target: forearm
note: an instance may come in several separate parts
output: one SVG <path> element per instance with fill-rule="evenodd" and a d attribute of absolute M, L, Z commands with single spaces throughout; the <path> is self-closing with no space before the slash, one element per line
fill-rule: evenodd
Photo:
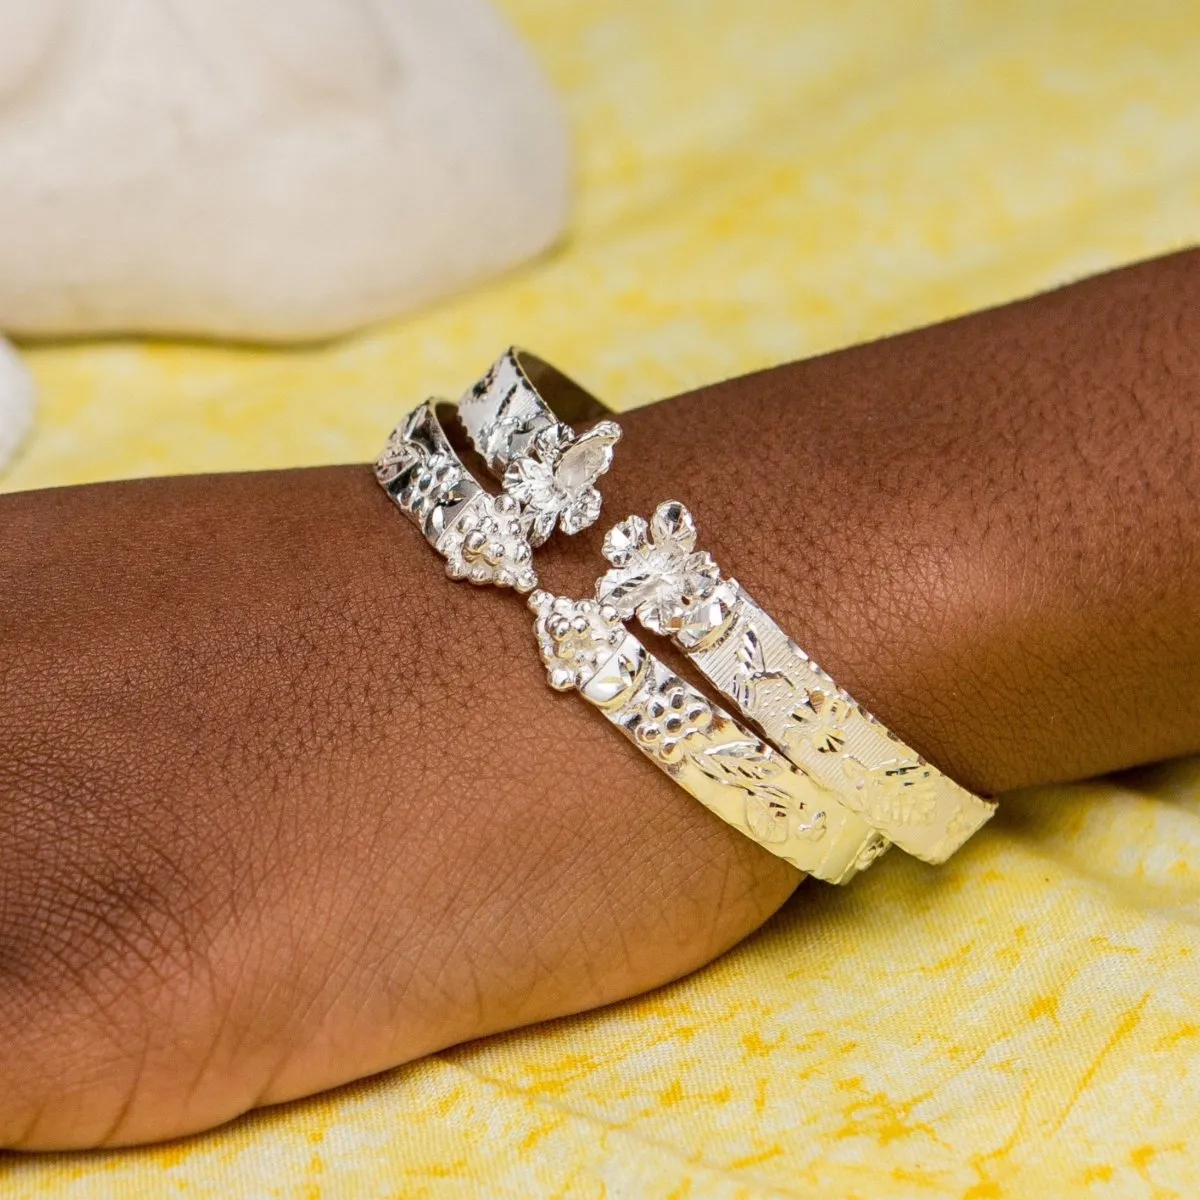
<path fill-rule="evenodd" d="M 864 704 L 961 782 L 989 791 L 1085 776 L 1200 749 L 1200 252 L 1140 265 L 1001 309 L 741 379 L 637 413 L 627 430 L 606 502 L 612 518 L 675 494 L 688 503 L 718 560 L 761 598 L 789 632 Z M 593 573 L 601 531 L 571 548 L 579 588 Z"/>
<path fill-rule="evenodd" d="M 4 502 L 5 554 L 0 807 L 6 840 L 0 900 L 0 1143 L 36 1147 L 150 1140 L 206 1127 L 254 1106 L 320 1090 L 469 1038 L 630 996 L 701 965 L 759 925 L 795 887 L 797 874 L 707 813 L 625 744 L 585 705 L 550 692 L 534 648 L 529 614 L 514 596 L 449 583 L 436 558 L 360 467 L 246 476 L 155 481 L 14 497 Z"/>
<path fill-rule="evenodd" d="M 524 606 L 515 595 L 448 582 L 430 550 L 358 467 L 131 484 L 11 497 L 0 503 L 0 813 L 10 833 L 0 888 L 0 1022 L 12 1052 L 0 1067 L 0 1141 L 37 1145 L 154 1138 L 205 1126 L 250 1106 L 331 1085 L 469 1037 L 606 1002 L 691 971 L 752 930 L 793 890 L 796 873 L 718 821 L 649 766 L 585 705 L 547 690 Z M 997 312 L 722 385 L 629 415 L 598 528 L 548 548 L 538 564 L 546 587 L 579 595 L 592 591 L 603 528 L 672 495 L 693 508 L 706 546 L 852 694 L 953 776 L 984 790 L 1078 776 L 1200 748 L 1196 455 L 1200 276 L 1194 257 L 1165 261 Z"/>

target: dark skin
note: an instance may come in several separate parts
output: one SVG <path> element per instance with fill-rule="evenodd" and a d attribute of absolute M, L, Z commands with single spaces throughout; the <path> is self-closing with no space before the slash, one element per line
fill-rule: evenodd
<path fill-rule="evenodd" d="M 514 594 L 448 582 L 430 548 L 388 503 L 365 466 L 87 486 L 0 498 L 0 1044 L 0 1145 L 30 1149 L 124 1144 L 178 1136 L 483 1035 L 629 997 L 698 968 L 756 929 L 795 889 L 801 877 L 680 792 L 579 699 L 551 692 L 531 643 L 531 616 Z M 1200 254 L 1161 259 L 999 310 L 738 380 L 628 414 L 599 525 L 570 542 L 557 538 L 538 559 L 544 587 L 580 596 L 591 590 L 604 527 L 671 496 L 690 504 L 707 547 L 839 681 L 905 739 L 964 784 L 986 792 L 1089 776 L 1200 749 Z"/>

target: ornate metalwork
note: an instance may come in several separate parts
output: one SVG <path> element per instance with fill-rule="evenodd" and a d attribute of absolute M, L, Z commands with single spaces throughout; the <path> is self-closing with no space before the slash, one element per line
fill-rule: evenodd
<path fill-rule="evenodd" d="M 520 502 L 528 516 L 529 540 L 533 546 L 543 545 L 558 525 L 566 535 L 572 535 L 594 523 L 601 510 L 601 497 L 594 481 L 610 467 L 614 447 L 620 436 L 620 428 L 613 421 L 603 421 L 577 437 L 565 424 L 540 430 L 533 440 L 528 454 L 509 463 L 503 478 L 504 489 Z"/>
<path fill-rule="evenodd" d="M 697 533 L 690 514 L 681 504 L 672 501 L 659 506 L 649 524 L 641 517 L 631 516 L 608 531 L 603 544 L 603 554 L 614 567 L 597 583 L 596 598 L 615 606 L 625 619 L 635 614 L 643 626 L 655 633 L 669 635 L 690 629 L 697 617 L 707 626 L 707 614 L 701 612 L 701 601 L 712 594 L 719 579 L 718 567 L 709 554 L 695 551 Z"/>
<path fill-rule="evenodd" d="M 947 779 L 865 711 L 800 649 L 734 579 L 724 578 L 710 555 L 698 549 L 695 524 L 685 505 L 672 500 L 659 505 L 649 522 L 632 516 L 609 531 L 603 547 L 611 568 L 597 583 L 596 598 L 576 601 L 539 591 L 530 596 L 539 648 L 553 687 L 578 690 L 657 765 L 714 812 L 799 869 L 834 882 L 844 882 L 884 853 L 892 841 L 929 862 L 941 862 L 993 814 L 994 806 Z M 459 413 L 470 436 L 506 489 L 500 497 L 483 492 L 450 447 L 430 401 L 396 430 L 375 467 L 381 484 L 440 552 L 452 577 L 528 590 L 537 584 L 530 553 L 558 527 L 571 534 L 595 521 L 601 505 L 595 481 L 608 469 L 620 430 L 609 420 L 577 436 L 538 392 L 516 350 L 509 350 L 462 400 Z M 765 736 L 760 738 L 652 656 L 622 623 L 635 616 L 647 629 L 669 637 Z M 552 368 L 537 362 L 539 377 L 591 399 Z"/>
<path fill-rule="evenodd" d="M 393 432 L 375 465 L 377 481 L 445 559 L 447 575 L 481 585 L 510 586 L 523 593 L 538 585 L 520 502 L 506 493 L 495 497 L 482 489 L 457 456 L 439 423 L 432 400 L 416 408 Z"/>
<path fill-rule="evenodd" d="M 557 417 L 527 375 L 522 352 L 511 347 L 460 400 L 458 414 L 470 438 L 490 469 L 521 504 L 529 541 L 535 547 L 545 542 L 557 527 L 569 536 L 593 524 L 600 514 L 601 498 L 595 482 L 609 467 L 621 430 L 613 420 L 604 420 L 579 435 Z M 583 390 L 544 362 L 528 356 L 539 367 L 539 377 L 547 384 L 584 396 Z"/>
<path fill-rule="evenodd" d="M 573 600 L 538 590 L 529 597 L 537 643 L 553 688 L 578 690 L 650 760 L 714 813 L 796 868 L 833 883 L 845 883 L 887 849 L 887 839 L 861 822 L 807 774 L 656 659 L 622 624 L 614 607 L 590 599 Z"/>
<path fill-rule="evenodd" d="M 859 705 L 796 645 L 735 580 L 722 578 L 712 558 L 696 549 L 696 528 L 689 512 L 675 500 L 660 504 L 649 524 L 634 516 L 615 527 L 604 542 L 604 552 L 613 567 L 597 584 L 596 596 L 625 619 L 635 616 L 647 629 L 668 634 L 699 668 L 795 765 L 805 770 L 892 842 L 923 860 L 940 864 L 993 814 L 996 805 L 964 790 L 916 753 Z"/>

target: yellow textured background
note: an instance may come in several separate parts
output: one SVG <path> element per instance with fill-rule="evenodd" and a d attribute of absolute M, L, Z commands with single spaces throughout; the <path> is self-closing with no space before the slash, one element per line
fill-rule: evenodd
<path fill-rule="evenodd" d="M 371 457 L 401 409 L 430 391 L 456 392 L 511 341 L 533 346 L 621 406 L 993 303 L 1200 238 L 1200 9 L 1185 0 L 813 3 L 806 0 L 505 0 L 565 96 L 577 137 L 581 194 L 571 241 L 556 254 L 474 294 L 334 346 L 293 352 L 121 343 L 40 348 L 29 355 L 43 394 L 37 438 L 1 486 L 11 489 L 136 474 L 275 466 Z M 761 933 L 694 977 L 628 1004 L 453 1050 L 342 1092 L 254 1116 L 216 1133 L 159 1149 L 0 1163 L 4 1197 L 597 1197 L 1197 1197 L 1200 1185 L 1200 762 L 1169 765 L 1105 783 L 1016 795 L 987 829 L 938 872 L 895 853 L 846 890 L 808 883 Z"/>

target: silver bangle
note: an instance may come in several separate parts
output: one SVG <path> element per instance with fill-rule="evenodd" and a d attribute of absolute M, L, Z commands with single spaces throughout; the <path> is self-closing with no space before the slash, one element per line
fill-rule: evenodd
<path fill-rule="evenodd" d="M 942 863 L 994 814 L 996 806 L 961 787 L 920 756 L 856 702 L 793 641 L 735 580 L 723 578 L 710 555 L 695 550 L 696 530 L 689 511 L 676 501 L 661 503 L 649 524 L 637 516 L 620 523 L 605 537 L 604 552 L 613 568 L 597 583 L 596 600 L 613 606 L 624 620 L 636 615 L 646 629 L 670 637 L 703 674 L 795 764 L 821 782 L 846 806 L 904 850 L 930 863 Z M 492 471 L 506 479 L 528 444 L 513 429 L 536 428 L 538 437 L 566 436 L 546 432 L 564 423 L 556 409 L 564 390 L 557 386 L 540 395 L 530 372 L 522 371 L 517 352 L 509 351 L 464 399 L 472 414 L 468 429 Z M 552 370 L 538 360 L 539 372 Z"/>
<path fill-rule="evenodd" d="M 531 546 L 543 544 L 558 526 L 569 536 L 591 525 L 599 516 L 601 501 L 595 482 L 609 467 L 621 430 L 613 420 L 604 420 L 577 436 L 568 422 L 581 423 L 605 412 L 599 402 L 576 383 L 537 357 L 514 347 L 502 354 L 483 378 L 460 398 L 457 416 L 489 469 L 522 505 Z M 553 398 L 554 409 L 546 403 L 542 393 Z"/>
<path fill-rule="evenodd" d="M 536 614 L 535 633 L 553 687 L 578 689 L 652 761 L 713 812 L 798 869 L 833 883 L 844 883 L 882 854 L 890 844 L 793 764 L 667 668 L 625 630 L 615 609 L 590 600 L 574 601 L 536 591 L 529 601 Z M 536 584 L 522 505 L 510 495 L 492 496 L 481 488 L 452 447 L 440 423 L 434 401 L 426 401 L 396 428 L 375 465 L 376 477 L 384 489 L 445 560 L 449 576 L 527 590 Z"/>
<path fill-rule="evenodd" d="M 537 586 L 531 551 L 519 502 L 505 492 L 495 497 L 483 489 L 466 468 L 446 437 L 435 411 L 436 401 L 430 400 L 415 408 L 390 436 L 375 465 L 376 479 L 405 515 L 414 522 L 433 547 L 445 558 L 447 575 L 481 585 L 510 586 L 523 593 Z"/>
<path fill-rule="evenodd" d="M 529 597 L 539 649 L 552 686 L 560 690 L 577 689 L 651 761 L 719 817 L 800 870 L 832 883 L 845 883 L 889 848 L 887 839 L 864 825 L 806 774 L 655 658 L 623 625 L 616 609 L 587 599 L 576 601 L 540 590 Z"/>
<path fill-rule="evenodd" d="M 994 813 L 996 806 L 961 787 L 920 756 L 855 701 L 793 641 L 736 580 L 723 578 L 709 553 L 696 550 L 697 531 L 689 511 L 676 501 L 660 503 L 649 524 L 638 516 L 625 519 L 607 533 L 602 551 L 613 567 L 597 582 L 596 599 L 615 608 L 624 620 L 635 615 L 644 628 L 668 636 L 724 695 L 799 767 L 810 774 L 898 847 L 929 863 L 942 863 Z"/>

